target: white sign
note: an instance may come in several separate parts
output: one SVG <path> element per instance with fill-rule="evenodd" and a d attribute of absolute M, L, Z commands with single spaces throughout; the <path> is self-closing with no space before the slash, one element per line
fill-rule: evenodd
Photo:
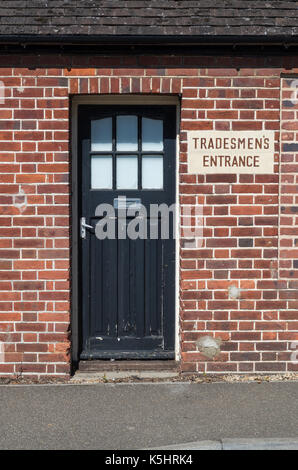
<path fill-rule="evenodd" d="M 274 131 L 188 131 L 188 172 L 198 174 L 230 173 L 228 174 L 239 173 L 269 174 L 274 173 Z"/>

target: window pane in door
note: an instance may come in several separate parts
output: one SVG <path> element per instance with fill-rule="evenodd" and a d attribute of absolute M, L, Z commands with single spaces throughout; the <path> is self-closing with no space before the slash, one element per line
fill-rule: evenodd
<path fill-rule="evenodd" d="M 105 118 L 97 120 L 91 120 L 91 151 L 99 151 L 103 152 L 112 150 L 112 118 Z"/>
<path fill-rule="evenodd" d="M 134 151 L 138 150 L 138 120 L 137 116 L 117 116 L 116 127 L 116 133 L 117 141 L 116 145 L 117 151 Z"/>
<path fill-rule="evenodd" d="M 136 155 L 128 155 L 122 156 L 122 155 L 117 157 L 116 168 L 117 166 L 116 177 L 116 185 L 117 189 L 138 189 L 138 160 Z"/>
<path fill-rule="evenodd" d="M 163 121 L 161 120 L 145 118 L 142 118 L 142 151 L 163 151 Z"/>
<path fill-rule="evenodd" d="M 112 156 L 92 155 L 91 158 L 91 189 L 112 189 Z"/>
<path fill-rule="evenodd" d="M 163 189 L 163 155 L 143 155 L 142 160 L 142 189 Z"/>

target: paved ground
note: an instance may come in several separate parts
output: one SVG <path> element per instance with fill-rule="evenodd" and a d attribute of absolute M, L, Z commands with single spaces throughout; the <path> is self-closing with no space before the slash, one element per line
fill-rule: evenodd
<path fill-rule="evenodd" d="M 0 449 L 135 449 L 159 447 L 165 445 L 202 440 L 219 440 L 226 438 L 298 438 L 298 382 L 281 382 L 279 383 L 232 383 L 190 384 L 186 383 L 158 384 L 123 384 L 24 386 L 0 386 Z"/>

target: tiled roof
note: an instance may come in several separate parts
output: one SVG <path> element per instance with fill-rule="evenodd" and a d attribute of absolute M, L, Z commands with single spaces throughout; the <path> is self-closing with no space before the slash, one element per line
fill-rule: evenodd
<path fill-rule="evenodd" d="M 270 1 L 222 0 L 218 2 L 211 0 L 94 0 L 0 0 L 0 39 L 12 37 L 34 36 L 40 38 L 47 36 L 52 38 L 73 37 L 96 37 L 100 38 L 110 36 L 179 36 L 224 37 L 239 36 L 243 38 L 248 36 L 267 37 L 295 37 L 298 32 L 298 1 Z"/>

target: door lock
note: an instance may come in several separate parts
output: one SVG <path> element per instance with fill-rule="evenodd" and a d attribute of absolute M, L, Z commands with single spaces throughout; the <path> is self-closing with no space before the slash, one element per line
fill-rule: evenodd
<path fill-rule="evenodd" d="M 81 238 L 85 239 L 86 237 L 86 229 L 93 229 L 94 227 L 86 223 L 86 219 L 85 217 L 81 217 L 80 222 L 80 234 Z"/>

